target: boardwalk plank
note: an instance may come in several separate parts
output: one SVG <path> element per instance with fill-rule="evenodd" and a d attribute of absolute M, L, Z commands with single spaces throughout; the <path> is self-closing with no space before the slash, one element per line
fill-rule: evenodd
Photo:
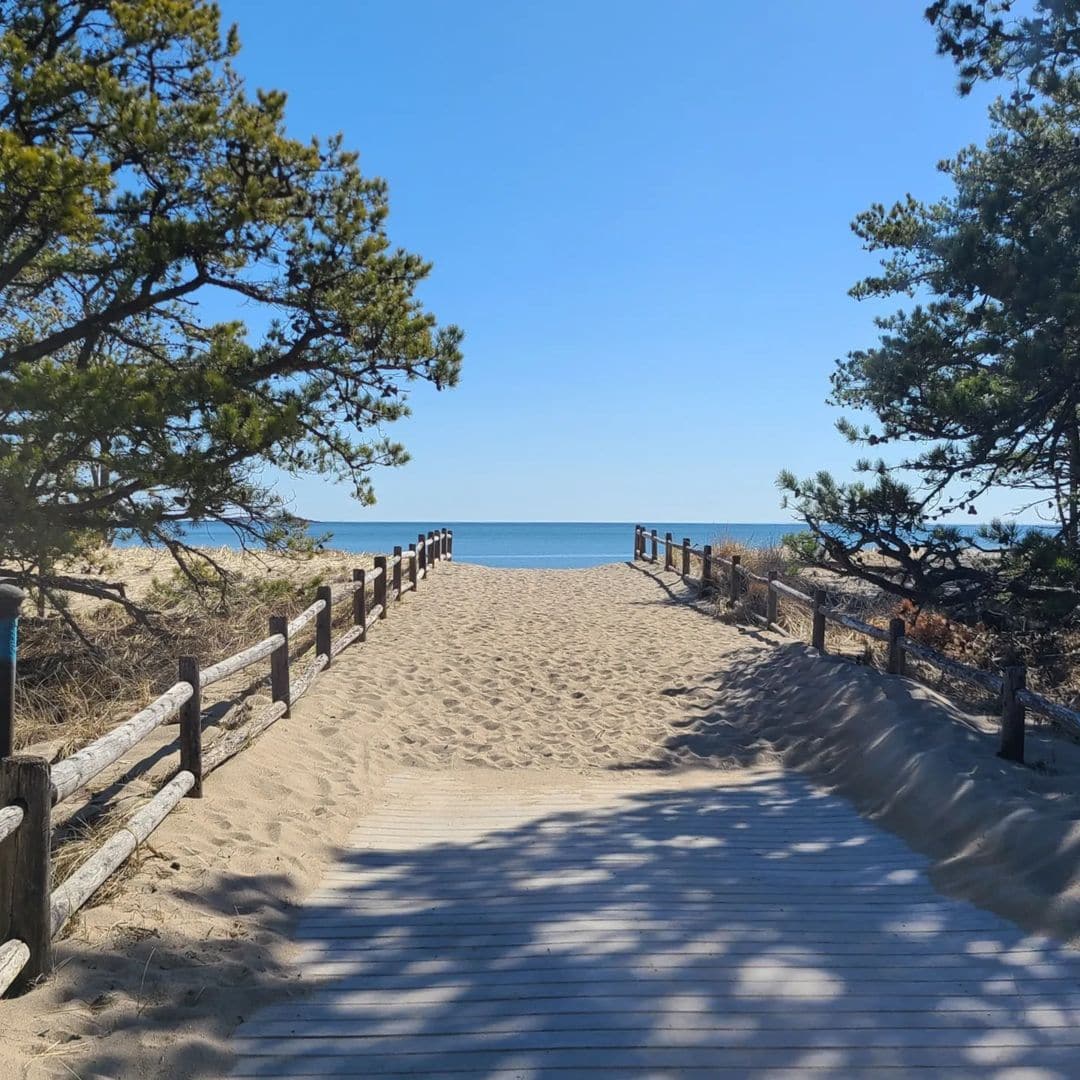
<path fill-rule="evenodd" d="M 1080 1052 L 1080 959 L 1076 952 L 932 890 L 923 858 L 797 776 L 775 775 L 725 790 L 720 777 L 644 777 L 553 782 L 552 790 L 495 789 L 462 775 L 408 773 L 392 780 L 390 802 L 363 822 L 327 879 L 309 899 L 297 932 L 306 997 L 262 1009 L 236 1032 L 237 1077 L 394 1076 L 568 1077 L 739 1075 L 842 1077 L 929 1072 L 985 1078 L 988 1070 L 1028 1070 L 1041 1077 L 1072 1077 Z"/>

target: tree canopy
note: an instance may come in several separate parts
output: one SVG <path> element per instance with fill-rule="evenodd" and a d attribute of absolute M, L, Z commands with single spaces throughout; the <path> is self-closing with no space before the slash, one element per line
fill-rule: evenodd
<path fill-rule="evenodd" d="M 302 142 L 285 134 L 285 94 L 269 89 L 250 95 L 231 64 L 239 48 L 236 28 L 222 32 L 217 6 L 202 0 L 0 0 L 0 504 L 0 565 L 27 585 L 100 594 L 110 589 L 85 577 L 57 572 L 56 563 L 124 530 L 169 547 L 186 568 L 194 556 L 182 537 L 185 520 L 228 521 L 244 539 L 281 545 L 298 536 L 297 521 L 260 476 L 265 465 L 347 481 L 360 502 L 372 502 L 371 468 L 405 462 L 406 451 L 382 427 L 407 413 L 406 390 L 413 379 L 451 387 L 459 378 L 461 331 L 438 323 L 415 296 L 430 267 L 420 256 L 392 246 L 386 232 L 387 188 L 382 180 L 365 176 L 340 137 Z M 242 313 L 255 327 L 211 316 L 222 311 Z"/>
<path fill-rule="evenodd" d="M 953 181 L 954 194 L 932 204 L 908 197 L 887 208 L 879 203 L 858 216 L 852 226 L 867 250 L 881 254 L 881 268 L 850 290 L 857 299 L 902 297 L 907 306 L 875 320 L 881 336 L 874 347 L 849 353 L 832 375 L 832 403 L 872 415 L 874 423 L 858 426 L 845 417 L 838 426 L 849 439 L 876 449 L 893 447 L 892 457 L 858 463 L 865 479 L 846 485 L 823 473 L 803 481 L 785 472 L 780 485 L 812 532 L 809 554 L 918 603 L 934 602 L 975 618 L 1017 612 L 1071 615 L 1076 606 L 1080 572 L 1080 172 L 1074 166 L 1080 102 L 1064 94 L 1031 102 L 1025 94 L 998 101 L 991 109 L 991 135 L 984 147 L 970 147 L 939 167 Z M 1010 5 L 936 5 L 931 11 L 956 42 L 968 77 L 1033 59 L 1020 30 L 983 22 L 981 38 L 960 19 Z M 1033 511 L 1055 526 L 1056 535 L 1019 539 L 1015 530 L 996 525 L 984 530 L 983 539 L 1008 550 L 1004 559 L 973 559 L 970 539 L 939 522 L 961 511 L 976 517 L 981 498 L 992 488 L 1016 492 L 1016 511 Z M 864 556 L 868 545 L 890 554 L 892 573 Z M 1060 73 L 1064 44 L 1052 52 Z"/>
<path fill-rule="evenodd" d="M 936 29 L 938 52 L 954 60 L 960 76 L 959 91 L 968 94 L 978 80 L 1012 79 L 1017 99 L 1027 100 L 1032 92 L 1050 94 L 1075 93 L 1076 74 L 1072 67 L 1080 56 L 1080 0 L 1036 0 L 1023 9 L 1013 0 L 936 0 L 926 8 L 925 16 Z"/>

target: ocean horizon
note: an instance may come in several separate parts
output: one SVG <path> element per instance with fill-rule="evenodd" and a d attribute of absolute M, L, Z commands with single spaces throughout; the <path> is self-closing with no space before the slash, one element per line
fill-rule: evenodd
<path fill-rule="evenodd" d="M 313 520 L 308 523 L 309 536 L 321 538 L 324 548 L 352 552 L 387 552 L 399 544 L 405 547 L 421 533 L 443 527 L 454 530 L 454 561 L 506 568 L 585 568 L 629 559 L 632 555 L 634 522 L 496 522 L 460 521 L 339 522 Z M 649 529 L 656 528 L 661 539 L 668 530 L 678 544 L 687 536 L 694 547 L 727 540 L 753 547 L 776 546 L 786 534 L 803 531 L 797 522 L 747 523 L 721 522 L 647 522 L 641 522 Z M 192 526 L 187 533 L 188 540 L 203 546 L 240 547 L 238 541 L 226 524 Z M 957 527 L 974 537 L 979 525 L 966 525 Z"/>

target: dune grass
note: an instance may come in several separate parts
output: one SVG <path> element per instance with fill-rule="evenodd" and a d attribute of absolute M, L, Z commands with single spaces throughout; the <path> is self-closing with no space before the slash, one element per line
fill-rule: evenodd
<path fill-rule="evenodd" d="M 15 731 L 17 748 L 44 747 L 50 756 L 65 756 L 133 714 L 176 681 L 178 656 L 193 655 L 207 665 L 265 637 L 270 614 L 293 615 L 312 602 L 317 586 L 350 579 L 353 567 L 371 567 L 371 557 L 339 552 L 324 552 L 296 559 L 220 550 L 211 553 L 227 576 L 204 573 L 194 583 L 159 555 L 154 559 L 144 551 L 132 549 L 107 553 L 108 572 L 130 582 L 129 594 L 152 614 L 146 624 L 135 622 L 119 607 L 105 603 L 73 605 L 68 612 L 78 622 L 78 633 L 58 612 L 47 609 L 44 617 L 33 615 L 21 619 Z M 234 682 L 213 687 L 203 699 L 208 708 L 243 689 Z M 349 621 L 348 604 L 334 608 L 337 622 Z M 311 634 L 295 643 L 301 652 Z"/>

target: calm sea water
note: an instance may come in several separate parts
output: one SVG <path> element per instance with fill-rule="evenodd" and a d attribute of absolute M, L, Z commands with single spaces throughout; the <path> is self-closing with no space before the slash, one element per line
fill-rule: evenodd
<path fill-rule="evenodd" d="M 404 546 L 436 526 L 454 530 L 454 560 L 498 567 L 553 568 L 581 568 L 630 559 L 633 548 L 633 523 L 559 523 L 425 522 L 314 522 L 308 530 L 315 537 L 328 533 L 327 548 L 360 552 L 388 552 L 397 544 Z M 670 529 L 677 543 L 688 536 L 695 547 L 726 537 L 751 546 L 769 546 L 797 528 L 794 523 L 772 523 L 750 524 L 648 522 L 648 528 L 656 527 L 661 538 Z M 188 535 L 195 543 L 210 546 L 238 546 L 230 530 L 217 524 L 193 528 Z"/>
<path fill-rule="evenodd" d="M 330 534 L 325 547 L 354 552 L 388 552 L 397 544 L 404 546 L 436 526 L 454 530 L 454 560 L 496 567 L 549 568 L 579 568 L 626 560 L 632 556 L 634 523 L 565 523 L 430 522 L 314 522 L 308 530 L 314 536 Z M 799 530 L 796 523 L 722 523 L 646 522 L 648 529 L 655 527 L 661 539 L 670 530 L 676 543 L 688 536 L 695 547 L 728 539 L 750 546 L 772 546 L 785 535 Z M 215 524 L 190 529 L 189 538 L 199 545 L 238 547 L 234 536 L 227 527 Z M 964 526 L 961 531 L 974 535 L 979 526 Z"/>
<path fill-rule="evenodd" d="M 330 534 L 325 547 L 356 552 L 389 552 L 396 544 L 406 545 L 436 526 L 454 530 L 454 560 L 498 567 L 547 568 L 579 568 L 626 560 L 632 556 L 634 523 L 543 522 L 539 523 L 461 522 L 313 522 L 308 530 L 314 537 Z M 676 543 L 688 536 L 695 547 L 728 539 L 753 547 L 774 546 L 786 535 L 799 530 L 797 523 L 726 523 L 646 522 L 648 529 L 656 527 L 661 541 L 665 532 L 670 530 Z M 239 547 L 229 528 L 215 524 L 190 529 L 188 537 L 198 545 Z M 974 536 L 979 526 L 960 526 L 961 532 Z"/>

